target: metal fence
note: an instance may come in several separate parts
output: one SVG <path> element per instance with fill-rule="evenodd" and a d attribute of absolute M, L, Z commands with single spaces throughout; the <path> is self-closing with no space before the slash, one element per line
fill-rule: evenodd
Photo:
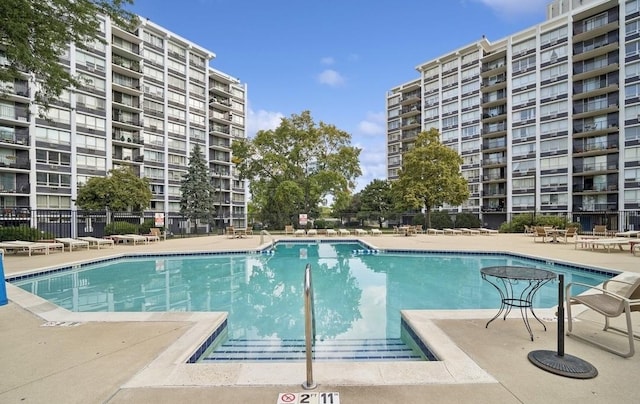
<path fill-rule="evenodd" d="M 225 224 L 230 222 L 232 218 L 212 218 L 208 221 L 192 221 L 178 213 L 169 213 L 167 217 L 163 215 L 161 224 L 157 220 L 155 212 L 145 212 L 141 213 L 71 210 L 61 210 L 39 209 L 35 210 L 23 209 L 12 209 L 8 210 L 0 210 L 0 227 L 26 227 L 36 229 L 40 232 L 40 238 L 75 237 L 89 236 L 102 237 L 111 234 L 121 234 L 122 231 L 140 233 L 148 232 L 150 227 L 162 227 L 169 236 L 184 236 L 196 234 L 221 234 L 224 230 Z"/>

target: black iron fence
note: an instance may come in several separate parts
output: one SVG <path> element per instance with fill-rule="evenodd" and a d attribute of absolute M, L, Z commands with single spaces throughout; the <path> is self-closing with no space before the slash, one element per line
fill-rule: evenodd
<path fill-rule="evenodd" d="M 179 213 L 170 213 L 166 216 L 157 217 L 155 212 L 145 212 L 141 213 L 73 210 L 63 210 L 43 209 L 31 210 L 27 208 L 19 209 L 0 209 L 0 227 L 27 228 L 32 239 L 34 231 L 39 232 L 39 239 L 62 237 L 78 237 L 87 236 L 102 237 L 114 234 L 123 234 L 127 233 L 148 234 L 150 227 L 158 227 L 163 229 L 168 236 L 184 236 L 198 234 L 221 234 L 228 223 L 233 223 L 233 218 L 212 218 L 208 220 L 191 221 Z"/>

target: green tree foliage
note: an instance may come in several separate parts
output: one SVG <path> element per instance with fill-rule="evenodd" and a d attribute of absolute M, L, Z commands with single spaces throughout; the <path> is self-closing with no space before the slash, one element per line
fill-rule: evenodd
<path fill-rule="evenodd" d="M 111 170 L 107 177 L 92 177 L 86 183 L 79 186 L 76 203 L 81 209 L 92 210 L 101 210 L 106 208 L 112 211 L 127 211 L 142 212 L 149 204 L 152 196 L 149 186 L 149 182 L 147 178 L 140 178 L 128 167 L 119 168 Z"/>
<path fill-rule="evenodd" d="M 386 180 L 375 179 L 370 183 L 360 192 L 361 210 L 362 214 L 366 212 L 368 219 L 377 220 L 380 228 L 382 228 L 382 223 L 389 218 L 389 214 L 394 210 L 394 206 L 391 181 Z"/>
<path fill-rule="evenodd" d="M 209 171 L 200 147 L 197 143 L 192 150 L 189 158 L 188 171 L 183 178 L 180 189 L 181 193 L 180 208 L 180 212 L 186 217 L 193 220 L 207 220 L 214 216 L 215 208 L 215 191 L 211 183 Z"/>
<path fill-rule="evenodd" d="M 392 190 L 394 198 L 402 209 L 426 209 L 427 226 L 431 227 L 431 210 L 447 203 L 453 205 L 459 205 L 469 198 L 468 182 L 461 176 L 460 169 L 462 159 L 457 152 L 445 146 L 440 142 L 438 130 L 432 128 L 430 131 L 420 133 L 416 138 L 411 148 L 403 154 L 403 161 L 398 180 L 393 183 Z"/>
<path fill-rule="evenodd" d="M 338 129 L 333 125 L 322 123 L 316 124 L 308 110 L 299 115 L 294 114 L 289 118 L 283 118 L 276 130 L 259 130 L 254 138 L 234 141 L 232 148 L 235 163 L 242 178 L 249 179 L 252 199 L 262 212 L 261 216 L 264 221 L 275 228 L 279 228 L 296 220 L 299 213 L 306 213 L 313 217 L 319 215 L 318 207 L 323 199 L 332 194 L 334 201 L 343 201 L 354 187 L 356 178 L 361 175 L 359 160 L 360 149 L 350 145 L 351 137 L 348 133 Z"/>
<path fill-rule="evenodd" d="M 38 103 L 46 108 L 50 100 L 57 98 L 66 89 L 80 85 L 76 77 L 72 76 L 67 67 L 58 63 L 60 57 L 64 54 L 70 43 L 74 43 L 81 47 L 85 44 L 90 44 L 96 41 L 106 41 L 101 36 L 99 15 L 109 16 L 119 25 L 131 30 L 137 22 L 135 15 L 123 9 L 123 5 L 132 4 L 133 0 L 1 0 L 0 5 L 0 52 L 4 53 L 9 62 L 8 66 L 0 65 L 0 82 L 12 82 L 17 78 L 23 78 L 23 72 L 33 73 L 41 83 L 35 95 Z"/>

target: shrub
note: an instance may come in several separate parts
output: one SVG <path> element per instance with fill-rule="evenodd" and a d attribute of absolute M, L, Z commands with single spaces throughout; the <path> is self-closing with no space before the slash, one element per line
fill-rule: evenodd
<path fill-rule="evenodd" d="M 465 212 L 457 214 L 455 222 L 455 226 L 459 228 L 477 228 L 481 227 L 481 222 L 478 216 L 474 214 Z"/>
<path fill-rule="evenodd" d="M 11 241 L 15 240 L 30 241 L 37 241 L 43 239 L 50 239 L 55 238 L 53 234 L 46 232 L 41 232 L 36 228 L 32 228 L 28 226 L 9 226 L 5 227 L 0 227 L 0 241 Z"/>
<path fill-rule="evenodd" d="M 134 224 L 122 221 L 115 221 L 108 224 L 105 228 L 105 234 L 108 235 L 134 234 L 137 234 L 139 225 Z"/>
<path fill-rule="evenodd" d="M 426 226 L 426 216 L 422 213 L 417 213 L 412 219 L 412 225 L 421 225 Z"/>
<path fill-rule="evenodd" d="M 450 216 L 448 212 L 440 211 L 431 212 L 431 227 L 434 228 L 440 229 L 453 227 L 453 223 Z"/>

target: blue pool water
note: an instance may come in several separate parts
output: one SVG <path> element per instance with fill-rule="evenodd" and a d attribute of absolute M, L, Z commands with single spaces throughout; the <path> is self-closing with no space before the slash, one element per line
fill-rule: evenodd
<path fill-rule="evenodd" d="M 71 311 L 88 312 L 201 311 L 228 311 L 228 333 L 230 338 L 262 339 L 286 339 L 304 337 L 303 294 L 304 267 L 311 263 L 315 302 L 317 338 L 324 339 L 396 338 L 400 335 L 400 309 L 498 309 L 499 301 L 497 290 L 480 278 L 480 269 L 487 266 L 506 265 L 530 266 L 565 274 L 565 283 L 576 281 L 595 285 L 612 275 L 604 272 L 578 270 L 573 267 L 509 255 L 477 253 L 471 254 L 440 253 L 382 252 L 378 254 L 360 254 L 368 248 L 358 243 L 277 243 L 274 254 L 238 254 L 160 255 L 112 260 L 31 277 L 8 279 L 14 284 Z M 557 282 L 550 282 L 541 289 L 534 299 L 534 307 L 551 307 L 557 304 Z"/>

